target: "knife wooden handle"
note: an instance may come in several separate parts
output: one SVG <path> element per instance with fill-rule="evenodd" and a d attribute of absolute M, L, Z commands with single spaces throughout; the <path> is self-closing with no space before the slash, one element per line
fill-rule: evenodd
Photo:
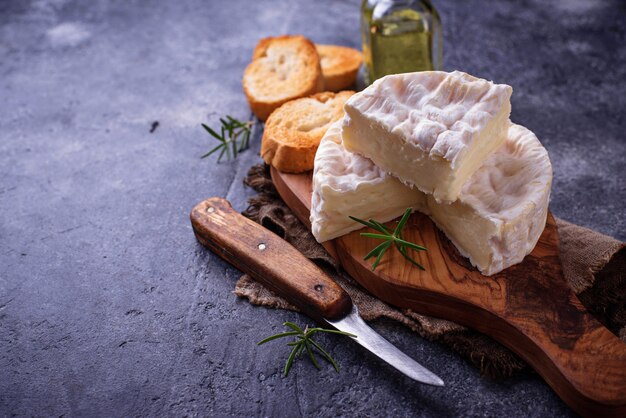
<path fill-rule="evenodd" d="M 192 226 L 197 240 L 234 266 L 241 270 L 296 306 L 313 319 L 339 319 L 351 311 L 352 301 L 347 293 L 318 267 L 283 239 L 235 211 L 227 200 L 217 197 L 212 197 L 200 203 L 193 208 L 190 215 Z"/>

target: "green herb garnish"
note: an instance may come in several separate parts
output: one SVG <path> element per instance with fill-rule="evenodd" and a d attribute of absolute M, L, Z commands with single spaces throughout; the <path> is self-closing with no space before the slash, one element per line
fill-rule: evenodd
<path fill-rule="evenodd" d="M 356 335 L 342 331 L 320 328 L 308 328 L 308 326 L 303 329 L 296 325 L 290 322 L 285 322 L 283 325 L 293 330 L 268 337 L 256 344 L 261 345 L 273 340 L 280 338 L 294 336 L 296 340 L 287 344 L 292 350 L 286 362 L 284 369 L 284 376 L 287 376 L 290 369 L 296 357 L 300 356 L 305 349 L 314 365 L 319 371 L 320 367 L 313 351 L 317 351 L 321 357 L 330 362 L 338 374 L 340 368 L 335 361 L 312 337 L 315 333 L 329 333 L 342 335 L 356 338 Z"/>
<path fill-rule="evenodd" d="M 372 233 L 361 233 L 360 235 L 365 237 L 384 240 L 384 242 L 377 246 L 366 255 L 364 260 L 368 260 L 369 258 L 376 257 L 375 261 L 372 266 L 372 272 L 376 269 L 382 257 L 389 248 L 394 244 L 400 253 L 413 264 L 423 270 L 426 270 L 421 264 L 411 258 L 407 252 L 407 248 L 417 251 L 422 251 L 427 250 L 425 247 L 406 241 L 402 237 L 402 231 L 412 211 L 412 208 L 407 208 L 402 217 L 393 231 L 381 223 L 372 219 L 365 221 L 349 215 L 349 218 L 368 227 L 380 232 L 380 234 Z"/>
<path fill-rule="evenodd" d="M 251 131 L 254 121 L 242 122 L 228 115 L 224 118 L 220 118 L 221 125 L 220 130 L 220 134 L 205 124 L 201 124 L 204 129 L 212 136 L 221 143 L 200 158 L 205 158 L 211 155 L 221 149 L 217 162 L 220 162 L 225 153 L 228 160 L 236 158 L 238 154 L 249 147 L 249 142 Z"/>

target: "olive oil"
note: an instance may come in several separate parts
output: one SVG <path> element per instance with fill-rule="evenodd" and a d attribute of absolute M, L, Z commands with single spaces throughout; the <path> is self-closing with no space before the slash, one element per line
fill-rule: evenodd
<path fill-rule="evenodd" d="M 429 0 L 363 0 L 361 14 L 361 25 L 365 71 L 365 81 L 367 85 L 384 75 L 416 71 L 437 70 L 442 69 L 442 47 L 441 24 L 438 13 Z"/>

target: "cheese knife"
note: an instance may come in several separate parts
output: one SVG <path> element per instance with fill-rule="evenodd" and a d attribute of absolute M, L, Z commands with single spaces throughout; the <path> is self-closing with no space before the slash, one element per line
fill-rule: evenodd
<path fill-rule="evenodd" d="M 246 273 L 299 308 L 307 315 L 318 322 L 345 332 L 357 335 L 353 340 L 407 376 L 419 382 L 436 386 L 443 386 L 444 382 L 436 375 L 406 355 L 377 333 L 363 321 L 349 295 L 331 278 L 290 244 L 270 231 L 236 212 L 227 200 L 217 197 L 212 197 L 198 204 L 192 209 L 190 217 L 195 236 L 199 242 L 239 269 Z"/>

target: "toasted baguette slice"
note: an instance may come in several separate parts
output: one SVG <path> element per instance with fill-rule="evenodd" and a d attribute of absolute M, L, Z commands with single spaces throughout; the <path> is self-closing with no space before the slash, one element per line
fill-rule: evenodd
<path fill-rule="evenodd" d="M 319 57 L 316 51 L 314 44 L 303 36 L 281 36 L 262 39 L 256 47 L 253 54 L 253 60 L 245 70 L 243 80 L 243 88 L 253 112 L 261 120 L 267 119 L 271 112 L 287 101 L 313 94 L 323 89 L 323 78 L 321 70 Z"/>
<path fill-rule="evenodd" d="M 286 103 L 272 113 L 266 122 L 261 147 L 261 155 L 265 162 L 272 165 L 281 171 L 291 173 L 299 173 L 312 170 L 315 155 L 321 139 L 331 124 L 342 118 L 344 114 L 343 107 L 347 99 L 355 93 L 351 91 L 343 91 L 338 93 L 327 92 L 319 93 L 309 97 L 294 100 Z"/>
<path fill-rule="evenodd" d="M 337 91 L 351 87 L 355 84 L 357 73 L 362 61 L 362 53 L 355 49 L 341 46 L 316 44 L 316 48 L 321 60 L 321 64 L 324 81 L 324 89 L 330 91 Z"/>

